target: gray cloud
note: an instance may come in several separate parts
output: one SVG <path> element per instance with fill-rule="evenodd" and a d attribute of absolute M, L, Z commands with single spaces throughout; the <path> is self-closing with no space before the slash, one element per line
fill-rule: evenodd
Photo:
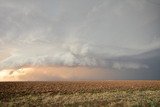
<path fill-rule="evenodd" d="M 159 6 L 160 2 L 157 0 L 149 1 L 151 0 L 129 0 L 125 1 L 107 0 L 103 0 L 99 1 L 95 0 L 67 1 L 63 0 L 59 1 L 53 0 L 41 1 L 36 1 L 32 0 L 28 1 L 20 0 L 22 1 L 16 1 L 2 0 L 0 3 L 0 67 L 1 70 L 8 68 L 20 68 L 26 66 L 66 66 L 73 67 L 78 66 L 97 67 L 108 68 L 114 71 L 138 71 L 152 68 L 152 64 L 147 60 L 152 56 L 159 57 L 156 50 L 160 49 L 160 19 Z M 148 52 L 152 52 L 152 54 L 145 55 Z M 160 62 L 157 60 L 156 64 Z M 159 67 L 155 68 L 159 70 Z"/>

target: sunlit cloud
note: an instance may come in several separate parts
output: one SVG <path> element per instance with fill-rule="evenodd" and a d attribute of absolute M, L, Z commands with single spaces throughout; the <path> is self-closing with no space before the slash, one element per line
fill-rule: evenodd
<path fill-rule="evenodd" d="M 109 73 L 105 72 L 104 69 L 99 68 L 95 68 L 77 67 L 73 68 L 69 67 L 36 67 L 32 68 L 24 68 L 16 70 L 12 69 L 4 70 L 0 71 L 0 81 L 25 81 L 32 80 L 30 81 L 52 80 L 88 80 L 97 79 L 97 80 L 101 79 L 105 79 L 106 77 L 110 77 Z"/>

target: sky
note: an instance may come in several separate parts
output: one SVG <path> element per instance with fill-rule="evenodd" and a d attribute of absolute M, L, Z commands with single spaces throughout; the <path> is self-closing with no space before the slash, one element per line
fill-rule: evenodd
<path fill-rule="evenodd" d="M 147 79 L 155 80 L 160 79 L 160 0 L 0 0 L 0 81 L 23 81 L 72 80 L 111 80 L 142 79 L 149 80 Z"/>

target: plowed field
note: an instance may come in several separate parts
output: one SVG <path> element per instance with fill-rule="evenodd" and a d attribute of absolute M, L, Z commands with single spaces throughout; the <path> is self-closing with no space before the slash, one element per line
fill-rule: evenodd
<path fill-rule="evenodd" d="M 140 101 L 140 103 L 136 103 L 136 105 L 147 106 L 143 104 L 145 104 L 159 106 L 160 100 L 160 81 L 62 81 L 46 82 L 42 82 L 38 81 L 40 82 L 0 82 L 0 106 L 3 105 L 11 105 L 16 106 L 17 104 L 20 105 L 26 105 L 27 107 L 27 104 L 34 106 L 45 105 L 50 104 L 47 106 L 52 105 L 60 106 L 71 105 L 86 105 L 95 106 L 104 105 L 111 106 L 115 104 L 120 104 L 119 103 L 123 105 L 127 104 L 131 105 L 131 102 L 135 101 Z"/>

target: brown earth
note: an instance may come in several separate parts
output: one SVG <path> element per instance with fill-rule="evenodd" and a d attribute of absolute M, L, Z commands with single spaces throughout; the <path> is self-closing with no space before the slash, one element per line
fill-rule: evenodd
<path fill-rule="evenodd" d="M 4 100 L 14 96 L 20 96 L 32 94 L 50 93 L 55 94 L 65 94 L 82 93 L 94 93 L 98 92 L 115 91 L 135 91 L 140 90 L 138 91 L 150 90 L 154 91 L 155 90 L 160 90 L 160 81 L 139 81 L 135 80 L 137 81 L 61 81 L 39 82 L 0 82 L 0 100 Z"/>

